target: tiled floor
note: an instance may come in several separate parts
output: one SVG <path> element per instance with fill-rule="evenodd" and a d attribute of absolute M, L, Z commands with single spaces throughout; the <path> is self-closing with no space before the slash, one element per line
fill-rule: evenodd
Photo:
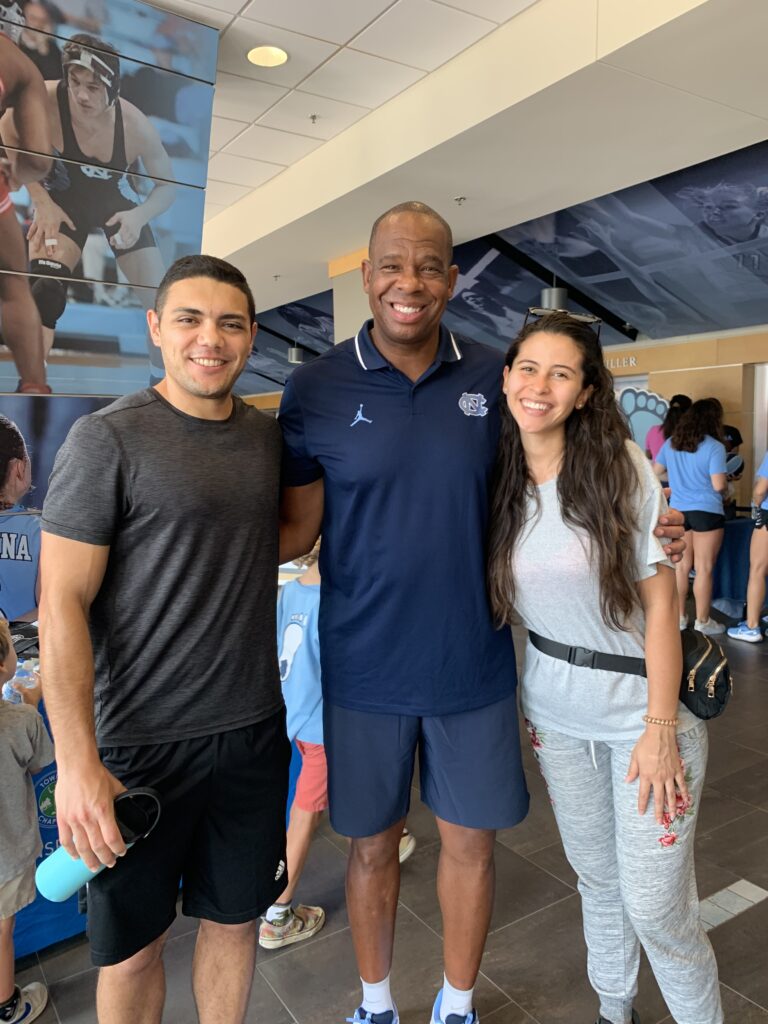
<path fill-rule="evenodd" d="M 744 911 L 713 926 L 709 933 L 718 958 L 726 1020 L 747 1024 L 768 1024 L 768 900 L 758 900 L 759 891 L 768 889 L 768 644 L 726 643 L 735 675 L 735 696 L 723 717 L 710 724 L 711 753 L 708 782 L 699 813 L 697 846 L 699 890 L 710 917 L 718 917 L 712 906 L 742 906 L 722 891 L 751 896 Z M 531 814 L 521 826 L 499 834 L 497 850 L 497 898 L 491 930 L 475 1000 L 484 1024 L 587 1024 L 596 1018 L 596 1001 L 586 979 L 585 954 L 574 875 L 564 856 L 544 788 L 526 742 L 524 748 L 532 799 Z M 344 901 L 345 842 L 325 825 L 314 843 L 299 895 L 306 901 L 323 905 L 328 915 L 325 929 L 307 942 L 269 953 L 260 950 L 247 1021 L 277 1024 L 340 1024 L 357 1005 L 358 984 Z M 403 869 L 393 980 L 394 991 L 403 1024 L 427 1023 L 435 992 L 442 978 L 440 918 L 433 886 L 438 850 L 435 823 L 415 793 L 409 825 L 420 845 Z M 94 1006 L 95 972 L 90 966 L 87 946 L 79 940 L 25 961 L 20 981 L 46 980 L 52 1001 L 40 1020 L 45 1024 L 91 1024 L 96 1020 Z M 195 1019 L 189 979 L 196 922 L 179 917 L 167 948 L 168 996 L 164 1024 L 191 1024 Z M 637 1007 L 644 1024 L 657 1024 L 669 1015 L 648 966 L 643 963 Z"/>

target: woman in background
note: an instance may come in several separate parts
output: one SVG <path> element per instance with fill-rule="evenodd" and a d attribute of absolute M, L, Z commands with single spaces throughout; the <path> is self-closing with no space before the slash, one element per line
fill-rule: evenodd
<path fill-rule="evenodd" d="M 24 439 L 16 424 L 0 414 L 0 615 L 8 620 L 22 620 L 32 621 L 36 620 L 39 594 L 40 512 L 23 507 L 19 504 L 31 487 L 31 464 Z"/>
<path fill-rule="evenodd" d="M 752 506 L 754 525 L 750 546 L 750 564 L 746 608 L 746 619 L 734 627 L 728 629 L 727 634 L 730 638 L 753 643 L 762 642 L 763 636 L 760 617 L 765 600 L 766 589 L 765 578 L 768 573 L 768 452 L 766 452 L 757 471 L 752 496 Z"/>
<path fill-rule="evenodd" d="M 660 486 L 641 450 L 630 440 L 594 330 L 564 313 L 554 313 L 524 327 L 507 354 L 501 409 L 501 432 L 490 524 L 489 593 L 497 622 L 509 625 L 517 615 L 530 632 L 520 697 L 533 747 L 548 788 L 568 860 L 578 874 L 590 981 L 600 1000 L 600 1024 L 633 1023 L 641 945 L 645 950 L 662 993 L 677 1024 L 721 1024 L 722 1015 L 714 954 L 700 921 L 693 860 L 696 813 L 703 786 L 707 754 L 707 728 L 680 704 L 681 648 L 677 627 L 674 573 L 653 530 L 663 503 Z"/>
<path fill-rule="evenodd" d="M 702 399 L 693 403 L 691 407 L 680 419 L 671 436 L 663 445 L 654 464 L 654 469 L 659 477 L 667 475 L 671 489 L 670 506 L 685 513 L 686 549 L 676 568 L 680 630 L 689 625 L 686 610 L 690 571 L 695 568 L 693 591 L 696 610 L 694 628 L 708 635 L 722 634 L 726 627 L 710 617 L 714 566 L 722 543 L 725 522 L 723 496 L 727 489 L 725 446 L 722 441 L 722 407 L 717 399 Z"/>
<path fill-rule="evenodd" d="M 680 418 L 690 407 L 692 403 L 691 399 L 685 395 L 680 394 L 672 396 L 663 424 L 653 426 L 648 430 L 645 440 L 646 455 L 653 462 L 656 458 L 665 440 L 670 437 Z"/>

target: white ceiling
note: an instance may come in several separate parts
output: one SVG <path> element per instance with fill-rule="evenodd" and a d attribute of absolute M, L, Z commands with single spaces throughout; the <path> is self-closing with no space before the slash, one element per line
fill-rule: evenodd
<path fill-rule="evenodd" d="M 190 0 L 152 0 L 157 4 L 223 30 L 215 97 L 206 210 L 205 250 L 232 260 L 247 274 L 262 309 L 328 288 L 327 262 L 364 246 L 372 218 L 393 203 L 418 197 L 450 216 L 457 242 L 467 240 L 768 138 L 768 115 L 764 45 L 768 32 L 767 0 L 646 0 L 639 5 L 622 0 L 247 0 L 208 0 L 215 8 Z M 292 58 L 282 69 L 258 70 L 244 60 L 248 46 L 272 41 L 285 46 Z M 451 202 L 459 194 L 469 197 L 461 207 Z"/>
<path fill-rule="evenodd" d="M 158 6 L 212 26 L 220 31 L 218 71 L 213 111 L 206 221 L 246 195 L 230 186 L 253 190 L 426 76 L 537 0 L 289 0 L 209 0 L 209 4 L 188 0 L 152 0 Z M 257 68 L 245 59 L 249 48 L 268 44 L 280 46 L 290 54 L 285 66 L 271 69 Z"/>

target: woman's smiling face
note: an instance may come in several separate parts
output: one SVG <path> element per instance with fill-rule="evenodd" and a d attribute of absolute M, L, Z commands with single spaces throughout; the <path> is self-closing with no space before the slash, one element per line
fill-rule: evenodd
<path fill-rule="evenodd" d="M 522 342 L 511 366 L 505 368 L 503 389 L 506 396 L 508 407 L 522 434 L 542 434 L 564 430 L 564 424 L 575 408 L 583 407 L 592 389 L 583 385 L 583 363 L 581 351 L 576 343 L 565 334 L 537 330 Z"/>

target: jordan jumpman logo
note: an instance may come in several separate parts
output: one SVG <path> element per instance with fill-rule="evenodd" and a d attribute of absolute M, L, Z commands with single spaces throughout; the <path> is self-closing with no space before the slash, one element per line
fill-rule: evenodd
<path fill-rule="evenodd" d="M 373 421 L 367 418 L 363 415 L 363 404 L 361 403 L 357 412 L 353 420 L 350 425 L 351 427 L 361 422 L 372 423 Z"/>

